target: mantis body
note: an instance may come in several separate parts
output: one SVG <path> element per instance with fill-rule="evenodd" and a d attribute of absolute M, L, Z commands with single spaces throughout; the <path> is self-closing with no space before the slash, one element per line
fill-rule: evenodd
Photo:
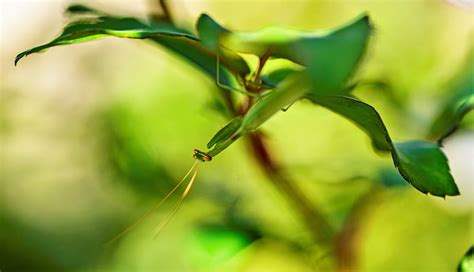
<path fill-rule="evenodd" d="M 210 151 L 206 152 L 194 149 L 193 157 L 196 161 L 191 167 L 185 175 L 169 193 L 138 220 L 107 243 L 107 245 L 119 239 L 132 230 L 155 210 L 162 206 L 166 200 L 170 197 L 183 185 L 187 178 L 192 175 L 185 189 L 177 203 L 171 211 L 160 223 L 154 231 L 154 237 L 157 237 L 170 221 L 179 209 L 192 188 L 198 173 L 198 167 L 200 162 L 208 162 L 242 136 L 255 130 L 272 116 L 279 111 L 302 97 L 306 90 L 303 85 L 298 83 L 301 78 L 295 77 L 282 86 L 277 90 L 271 92 L 267 95 L 259 97 L 256 104 L 246 113 L 244 117 L 238 119 L 238 126 L 233 126 L 231 133 L 229 133 L 215 145 Z M 248 93 L 219 83 L 219 73 L 216 74 L 216 83 L 218 86 L 228 90 L 246 94 Z M 217 58 L 217 71 L 219 71 L 219 58 Z M 300 87 L 298 92 L 293 91 L 296 86 Z M 259 71 L 265 63 L 260 62 Z"/>

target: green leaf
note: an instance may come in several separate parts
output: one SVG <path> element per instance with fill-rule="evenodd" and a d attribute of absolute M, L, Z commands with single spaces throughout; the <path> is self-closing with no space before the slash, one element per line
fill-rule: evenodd
<path fill-rule="evenodd" d="M 463 257 L 459 263 L 457 271 L 460 272 L 473 272 L 474 270 L 474 246 L 471 246 L 470 248 Z"/>
<path fill-rule="evenodd" d="M 231 62 L 233 67 L 237 69 L 239 75 L 243 76 L 247 75 L 250 71 L 250 69 L 245 61 L 239 56 L 233 52 L 229 51 L 219 47 L 218 38 L 225 33 L 230 33 L 230 31 L 219 24 L 208 15 L 203 13 L 199 18 L 196 25 L 196 29 L 202 45 L 213 52 L 219 54 L 221 58 L 225 61 Z"/>
<path fill-rule="evenodd" d="M 167 24 L 158 24 L 148 25 L 134 18 L 122 18 L 116 17 L 105 16 L 94 18 L 82 19 L 71 22 L 65 27 L 61 35 L 50 42 L 30 49 L 18 54 L 15 60 L 15 66 L 20 59 L 30 54 L 40 52 L 55 46 L 71 44 L 98 39 L 108 36 L 112 36 L 122 38 L 140 39 L 149 38 L 160 36 L 166 36 L 194 40 L 198 40 L 195 36 L 186 31 L 173 27 Z"/>
<path fill-rule="evenodd" d="M 371 106 L 353 97 L 341 96 L 318 96 L 310 95 L 308 97 L 311 101 L 320 105 L 338 114 L 339 114 L 353 122 L 369 135 L 372 141 L 373 146 L 378 150 L 385 151 L 390 151 L 392 148 L 392 142 L 385 126 L 378 112 Z"/>
<path fill-rule="evenodd" d="M 396 169 L 392 168 L 387 168 L 383 167 L 378 170 L 376 180 L 386 187 L 403 187 L 410 186 L 400 173 Z"/>
<path fill-rule="evenodd" d="M 149 24 L 134 18 L 127 18 L 110 16 L 101 11 L 81 5 L 72 5 L 66 11 L 72 14 L 89 14 L 96 15 L 96 18 L 77 19 L 66 26 L 61 35 L 49 43 L 32 48 L 21 53 L 15 58 L 15 65 L 22 58 L 30 54 L 40 52 L 55 46 L 64 45 L 98 39 L 104 37 L 111 36 L 125 38 L 143 39 L 148 38 L 177 54 L 196 65 L 208 75 L 213 81 L 217 79 L 216 56 L 216 52 L 211 51 L 203 46 L 198 38 L 189 32 L 178 28 L 168 23 L 164 22 Z M 221 55 L 220 66 L 219 81 L 223 84 L 229 86 L 237 86 L 233 74 L 245 76 L 250 70 L 244 60 L 238 55 L 229 53 Z"/>
<path fill-rule="evenodd" d="M 255 239 L 241 230 L 227 227 L 208 226 L 210 227 L 201 227 L 194 231 L 190 245 L 192 246 L 193 257 L 198 261 L 202 268 L 207 268 L 203 271 L 211 271 L 217 269 L 211 269 L 229 260 L 239 252 L 249 246 Z"/>
<path fill-rule="evenodd" d="M 437 144 L 424 141 L 409 141 L 411 142 L 396 143 L 393 155 L 395 163 L 403 177 L 411 184 L 421 192 L 443 197 L 447 195 L 452 196 L 459 195 L 459 191 L 451 175 L 446 157 Z"/>
<path fill-rule="evenodd" d="M 413 141 L 402 143 L 393 143 L 386 127 L 377 111 L 371 106 L 353 97 L 337 96 L 319 96 L 309 95 L 308 99 L 346 118 L 354 123 L 362 129 L 371 139 L 374 147 L 382 151 L 390 151 L 395 165 L 404 179 L 421 192 L 443 197 L 447 195 L 452 196 L 459 195 L 458 189 L 451 175 L 446 157 L 437 144 L 423 141 Z"/>
<path fill-rule="evenodd" d="M 474 110 L 474 97 L 472 94 L 471 96 L 458 104 L 451 107 L 446 108 L 440 116 L 435 120 L 434 124 L 431 137 L 436 138 L 439 143 L 441 143 L 448 137 L 454 133 L 459 127 L 463 119 L 470 111 Z"/>
<path fill-rule="evenodd" d="M 237 32 L 224 34 L 220 41 L 225 47 L 237 52 L 254 54 L 260 57 L 271 48 L 272 50 L 271 57 L 284 58 L 307 67 L 306 71 L 308 80 L 312 85 L 312 92 L 317 95 L 325 95 L 338 94 L 343 91 L 346 83 L 355 70 L 365 50 L 371 30 L 368 16 L 364 15 L 346 25 L 333 31 L 319 32 L 305 32 L 279 28 L 269 28 L 254 32 Z"/>
<path fill-rule="evenodd" d="M 86 14 L 101 15 L 105 15 L 105 13 L 101 11 L 88 7 L 84 5 L 78 4 L 71 4 L 66 10 L 66 12 L 72 15 L 79 14 Z"/>
<path fill-rule="evenodd" d="M 208 18 L 203 18 L 201 25 L 208 25 L 213 31 L 205 32 L 209 40 L 209 45 L 215 45 L 217 36 L 222 46 L 236 52 L 256 54 L 260 58 L 264 55 L 270 53 L 270 57 L 284 58 L 307 67 L 301 71 L 294 72 L 288 71 L 283 72 L 272 80 L 264 79 L 264 84 L 269 85 L 273 84 L 274 90 L 254 104 L 248 111 L 242 120 L 242 124 L 235 136 L 221 142 L 207 153 L 211 156 L 215 156 L 232 144 L 238 137 L 255 130 L 280 110 L 307 95 L 323 95 L 347 93 L 348 89 L 345 85 L 349 77 L 354 71 L 365 49 L 371 29 L 367 16 L 362 16 L 349 24 L 336 30 L 323 33 L 311 33 L 278 28 L 269 28 L 261 31 L 246 33 L 224 31 Z M 377 136 L 374 141 L 383 149 L 388 149 Z M 275 82 L 280 79 L 283 82 Z"/>
<path fill-rule="evenodd" d="M 154 42 L 166 48 L 190 62 L 198 67 L 199 69 L 207 74 L 211 80 L 215 81 L 217 77 L 216 56 L 206 51 L 200 46 L 199 42 L 188 41 L 163 36 L 152 38 Z M 220 62 L 222 64 L 219 68 L 219 81 L 226 86 L 237 86 L 232 71 L 232 67 L 225 63 Z"/>
<path fill-rule="evenodd" d="M 234 134 L 240 128 L 242 121 L 242 117 L 237 117 L 231 121 L 225 126 L 217 132 L 207 144 L 207 148 L 211 149 L 214 145 L 226 140 Z"/>
<path fill-rule="evenodd" d="M 199 18 L 196 25 L 196 29 L 199 37 L 202 41 L 202 44 L 206 47 L 211 49 L 215 51 L 218 49 L 219 45 L 218 41 L 220 36 L 225 33 L 229 33 L 230 31 L 219 24 L 208 15 L 203 13 Z"/>
<path fill-rule="evenodd" d="M 474 82 L 472 76 L 472 71 L 474 60 L 474 52 L 471 52 L 471 55 L 467 64 L 462 70 L 454 81 L 453 86 L 450 91 L 451 96 L 446 99 L 444 104 L 437 115 L 433 120 L 428 133 L 428 138 L 442 143 L 444 139 L 454 133 L 458 128 L 465 115 L 474 109 Z"/>

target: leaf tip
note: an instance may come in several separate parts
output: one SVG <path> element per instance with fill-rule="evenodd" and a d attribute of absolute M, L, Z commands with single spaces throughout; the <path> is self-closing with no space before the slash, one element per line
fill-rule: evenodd
<path fill-rule="evenodd" d="M 14 66 L 17 66 L 18 62 L 24 57 L 27 55 L 25 52 L 23 52 L 19 54 L 15 57 L 14 64 Z"/>
<path fill-rule="evenodd" d="M 196 28 L 199 32 L 199 28 L 200 29 L 202 24 L 206 21 L 212 20 L 211 19 L 211 18 L 207 13 L 204 13 L 200 14 L 197 21 L 196 22 Z"/>

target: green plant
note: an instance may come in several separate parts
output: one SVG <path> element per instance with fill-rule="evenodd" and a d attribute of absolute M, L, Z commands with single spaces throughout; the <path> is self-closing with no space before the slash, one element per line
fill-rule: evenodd
<path fill-rule="evenodd" d="M 223 27 L 204 13 L 196 23 L 196 33 L 176 27 L 167 16 L 158 21 L 146 22 L 133 18 L 115 16 L 80 5 L 74 5 L 68 8 L 68 12 L 79 17 L 70 22 L 59 36 L 50 42 L 20 53 L 15 60 L 15 66 L 22 57 L 57 46 L 93 40 L 109 36 L 134 39 L 147 39 L 167 48 L 195 65 L 216 82 L 221 98 L 225 103 L 230 122 L 217 132 L 207 144 L 208 152 L 194 150 L 194 158 L 200 161 L 210 161 L 242 136 L 246 138 L 257 161 L 276 187 L 286 194 L 300 212 L 305 222 L 318 238 L 332 236 L 334 232 L 321 213 L 306 200 L 306 196 L 282 173 L 281 168 L 270 154 L 259 131 L 259 127 L 275 114 L 286 109 L 296 102 L 305 99 L 347 118 L 360 128 L 369 136 L 376 151 L 390 153 L 395 166 L 406 181 L 422 193 L 443 197 L 459 195 L 459 191 L 450 173 L 447 160 L 438 143 L 452 132 L 459 121 L 473 106 L 472 94 L 464 95 L 454 99 L 446 108 L 451 117 L 446 123 L 436 122 L 430 140 L 419 140 L 399 142 L 393 140 L 376 109 L 355 97 L 351 92 L 357 84 L 353 78 L 369 42 L 372 28 L 368 15 L 362 15 L 345 25 L 331 31 L 308 33 L 279 28 L 271 28 L 249 33 L 234 32 Z M 281 58 L 293 63 L 292 68 L 286 68 L 264 73 L 265 64 L 269 58 Z M 241 57 L 242 53 L 255 55 L 260 59 L 256 69 L 251 69 L 245 60 Z M 195 171 L 180 202 L 181 203 L 197 175 Z M 236 95 L 243 95 L 240 104 L 236 99 Z"/>
<path fill-rule="evenodd" d="M 459 264 L 457 271 L 462 272 L 474 271 L 474 246 L 471 246 L 464 256 L 462 258 Z"/>

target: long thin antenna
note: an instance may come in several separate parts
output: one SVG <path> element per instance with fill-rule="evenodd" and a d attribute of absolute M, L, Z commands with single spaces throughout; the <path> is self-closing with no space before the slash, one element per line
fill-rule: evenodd
<path fill-rule="evenodd" d="M 166 200 L 180 187 L 195 168 L 196 168 L 198 161 L 196 161 L 185 175 L 180 181 L 161 201 L 156 204 L 148 211 L 134 223 L 103 245 L 107 246 L 119 239 L 129 232 L 133 229 L 145 219 L 150 216 L 153 212 L 163 205 Z"/>
<path fill-rule="evenodd" d="M 182 195 L 180 199 L 168 216 L 161 222 L 159 226 L 155 229 L 154 233 L 153 238 L 156 238 L 158 235 L 170 221 L 179 209 L 189 192 L 196 178 L 198 172 L 198 168 L 196 168 L 196 170 L 193 175 L 190 181 Z"/>

